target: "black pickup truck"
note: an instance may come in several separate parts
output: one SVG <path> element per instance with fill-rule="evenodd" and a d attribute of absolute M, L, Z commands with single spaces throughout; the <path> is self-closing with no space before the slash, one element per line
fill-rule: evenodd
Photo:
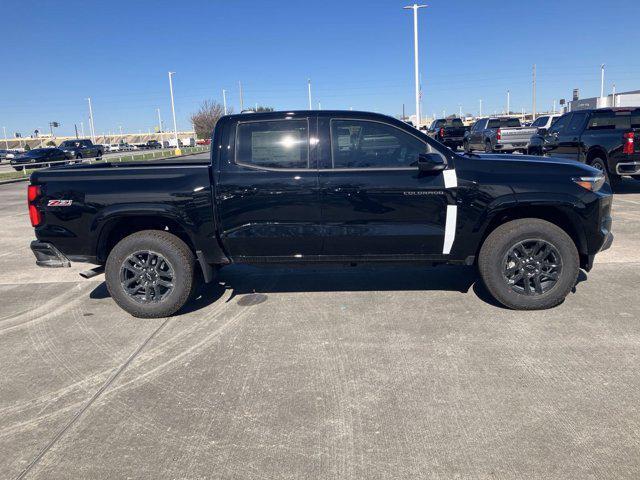
<path fill-rule="evenodd" d="M 595 254 L 611 244 L 611 190 L 600 171 L 577 162 L 526 156 L 457 154 L 407 124 L 385 115 L 347 111 L 293 111 L 243 114 L 221 117 L 213 134 L 210 162 L 80 164 L 33 172 L 28 190 L 28 208 L 37 239 L 30 245 L 40 266 L 68 266 L 71 261 L 83 261 L 106 266 L 106 283 L 112 297 L 123 309 L 140 318 L 175 314 L 188 300 L 199 277 L 211 283 L 218 267 L 235 263 L 295 263 L 422 262 L 432 264 L 476 265 L 489 292 L 504 305 L 517 309 L 539 309 L 557 306 L 574 287 L 580 268 L 591 269 Z"/>
<path fill-rule="evenodd" d="M 75 140 L 64 140 L 58 148 L 66 153 L 68 159 L 69 158 L 79 159 L 86 158 L 100 157 L 104 154 L 103 146 L 93 144 L 91 140 L 87 139 L 79 139 Z"/>
<path fill-rule="evenodd" d="M 465 134 L 468 129 L 463 123 L 460 118 L 443 118 L 434 120 L 427 130 L 427 135 L 445 145 L 455 150 L 463 145 Z"/>
<path fill-rule="evenodd" d="M 627 175 L 640 179 L 640 106 L 631 108 L 608 108 L 570 112 L 558 118 L 544 134 L 532 137 L 529 149 L 532 154 L 544 154 L 583 162 L 594 167 L 606 175 L 610 184 L 614 186 L 620 181 L 621 176 Z"/>

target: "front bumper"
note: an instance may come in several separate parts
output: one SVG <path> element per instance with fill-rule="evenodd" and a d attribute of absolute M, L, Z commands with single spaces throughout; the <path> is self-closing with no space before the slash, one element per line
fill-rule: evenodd
<path fill-rule="evenodd" d="M 71 265 L 69 259 L 54 246 L 47 242 L 41 242 L 36 240 L 31 242 L 30 246 L 36 258 L 36 265 L 43 267 L 70 267 Z"/>

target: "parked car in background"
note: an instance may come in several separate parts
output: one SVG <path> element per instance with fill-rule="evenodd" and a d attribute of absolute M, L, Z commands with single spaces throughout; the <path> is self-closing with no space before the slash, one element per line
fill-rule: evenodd
<path fill-rule="evenodd" d="M 194 147 L 196 144 L 195 139 L 190 137 L 191 138 L 180 139 L 178 140 L 180 148 L 181 147 Z"/>
<path fill-rule="evenodd" d="M 30 244 L 39 266 L 68 267 L 71 260 L 106 265 L 105 278 L 111 296 L 124 310 L 138 317 L 165 317 L 179 311 L 196 290 L 198 276 L 211 283 L 219 266 L 232 264 L 394 262 L 433 264 L 477 265 L 486 288 L 498 301 L 511 308 L 531 310 L 557 306 L 575 286 L 580 268 L 591 269 L 596 253 L 611 246 L 611 191 L 602 174 L 587 165 L 554 159 L 497 155 L 460 155 L 400 120 L 375 113 L 319 110 L 258 113 L 223 116 L 216 124 L 209 164 L 186 160 L 169 162 L 101 163 L 33 172 L 28 190 L 29 212 L 37 240 Z M 323 148 L 313 148 L 315 138 Z"/>
<path fill-rule="evenodd" d="M 110 152 L 118 152 L 120 151 L 120 147 L 119 144 L 108 144 L 108 148 L 107 151 Z"/>
<path fill-rule="evenodd" d="M 460 118 L 444 118 L 434 120 L 426 131 L 427 135 L 445 145 L 455 150 L 463 145 L 463 141 L 468 127 L 465 126 Z"/>
<path fill-rule="evenodd" d="M 157 140 L 148 140 L 145 145 L 146 145 L 145 149 L 159 149 L 163 148 L 161 143 Z"/>
<path fill-rule="evenodd" d="M 0 149 L 0 162 L 4 161 L 8 161 L 15 157 L 15 156 L 18 152 L 15 150 Z"/>
<path fill-rule="evenodd" d="M 498 152 L 508 152 L 521 151 L 526 154 L 532 136 L 537 133 L 537 128 L 533 127 L 522 127 L 518 118 L 514 117 L 502 117 L 498 118 L 486 118 L 476 121 L 468 132 L 467 130 L 463 143 L 464 149 L 467 153 L 476 150 L 482 150 L 487 153 Z"/>
<path fill-rule="evenodd" d="M 553 114 L 549 115 L 543 115 L 539 117 L 532 123 L 531 122 L 531 127 L 537 128 L 536 134 L 540 135 L 544 135 L 551 126 L 555 120 L 559 118 L 562 114 Z"/>
<path fill-rule="evenodd" d="M 43 168 L 52 164 L 52 162 L 61 162 L 68 163 L 68 154 L 59 148 L 39 148 L 27 151 L 23 153 L 17 154 L 14 158 L 10 160 L 10 165 L 17 171 L 27 169 Z"/>
<path fill-rule="evenodd" d="M 596 168 L 606 175 L 612 185 L 618 184 L 622 176 L 631 176 L 640 180 L 640 107 L 626 107 L 583 110 L 568 113 L 557 119 L 544 135 L 537 135 L 532 138 L 529 150 L 533 154 L 541 154 L 583 162 Z"/>
<path fill-rule="evenodd" d="M 104 153 L 102 145 L 94 145 L 90 139 L 78 139 L 76 140 L 67 140 L 62 142 L 58 148 L 66 153 L 68 158 L 76 158 L 74 159 L 88 158 L 101 157 Z"/>

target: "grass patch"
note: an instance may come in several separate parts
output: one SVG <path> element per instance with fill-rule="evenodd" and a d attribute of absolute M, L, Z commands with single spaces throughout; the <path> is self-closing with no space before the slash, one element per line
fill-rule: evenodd
<path fill-rule="evenodd" d="M 91 163 L 114 163 L 138 161 L 146 161 L 171 157 L 175 157 L 174 151 L 172 148 L 167 150 L 139 153 L 133 153 L 116 157 L 111 157 L 101 160 L 92 160 Z M 26 172 L 20 171 L 4 172 L 0 173 L 0 181 L 25 178 L 28 178 L 35 169 L 27 169 Z M 191 154 L 204 152 L 208 150 L 208 147 L 190 147 L 182 149 L 182 156 Z"/>

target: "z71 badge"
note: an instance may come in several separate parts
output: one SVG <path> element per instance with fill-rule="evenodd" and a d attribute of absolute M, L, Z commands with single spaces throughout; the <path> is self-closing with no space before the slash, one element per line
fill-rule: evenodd
<path fill-rule="evenodd" d="M 71 206 L 73 201 L 71 200 L 49 200 L 47 206 L 50 207 L 66 207 Z"/>

